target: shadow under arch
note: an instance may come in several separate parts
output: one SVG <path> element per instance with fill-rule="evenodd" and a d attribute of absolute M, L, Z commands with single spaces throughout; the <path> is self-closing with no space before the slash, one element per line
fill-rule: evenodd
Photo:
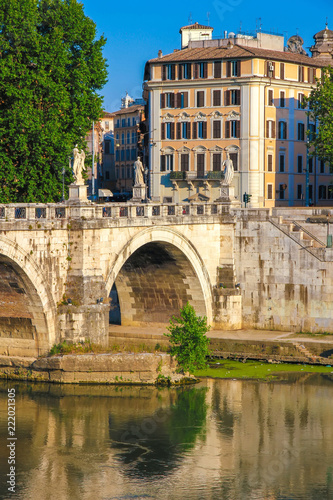
<path fill-rule="evenodd" d="M 40 266 L 15 242 L 1 235 L 0 240 L 0 340 L 1 346 L 7 348 L 8 354 L 15 354 L 35 356 L 46 352 L 56 340 L 56 308 L 50 291 Z"/>
<path fill-rule="evenodd" d="M 212 299 L 210 279 L 203 261 L 198 252 L 188 239 L 173 229 L 164 227 L 154 227 L 145 229 L 133 237 L 122 249 L 118 255 L 106 283 L 106 288 L 109 294 L 115 283 L 117 289 L 121 313 L 121 325 L 139 325 L 145 323 L 167 323 L 173 314 L 178 314 L 180 309 L 187 301 L 191 303 L 199 316 L 207 315 L 208 323 L 212 323 Z"/>

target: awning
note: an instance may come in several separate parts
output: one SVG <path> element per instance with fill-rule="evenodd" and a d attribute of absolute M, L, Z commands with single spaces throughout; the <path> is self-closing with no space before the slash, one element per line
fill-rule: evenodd
<path fill-rule="evenodd" d="M 99 198 L 108 197 L 112 197 L 113 195 L 113 194 L 110 190 L 106 189 L 98 189 L 98 196 Z"/>

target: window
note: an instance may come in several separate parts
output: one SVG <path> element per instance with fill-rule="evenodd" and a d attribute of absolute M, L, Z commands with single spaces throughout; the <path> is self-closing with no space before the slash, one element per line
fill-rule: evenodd
<path fill-rule="evenodd" d="M 285 65 L 284 63 L 280 63 L 280 79 L 283 80 L 284 80 L 285 76 Z"/>
<path fill-rule="evenodd" d="M 273 106 L 273 98 L 274 94 L 273 90 L 268 90 L 268 106 Z"/>
<path fill-rule="evenodd" d="M 267 184 L 267 199 L 273 199 L 273 185 L 271 184 Z"/>
<path fill-rule="evenodd" d="M 105 121 L 105 130 L 109 130 L 109 121 Z"/>
<path fill-rule="evenodd" d="M 127 132 L 126 144 L 130 144 L 130 132 Z"/>
<path fill-rule="evenodd" d="M 303 198 L 303 186 L 300 184 L 298 184 L 297 187 L 297 198 L 298 200 L 302 200 Z"/>
<path fill-rule="evenodd" d="M 279 121 L 278 134 L 278 139 L 283 140 L 287 138 L 287 123 L 283 121 Z"/>
<path fill-rule="evenodd" d="M 198 91 L 196 97 L 196 101 L 197 107 L 204 107 L 204 91 Z"/>
<path fill-rule="evenodd" d="M 309 160 L 309 173 L 312 174 L 313 172 L 313 157 L 310 157 Z"/>
<path fill-rule="evenodd" d="M 268 156 L 267 169 L 270 173 L 271 172 L 273 171 L 273 155 L 269 154 Z"/>
<path fill-rule="evenodd" d="M 132 144 L 134 144 L 136 141 L 136 136 L 135 132 L 132 132 L 131 139 Z"/>
<path fill-rule="evenodd" d="M 190 122 L 183 122 L 179 125 L 181 125 L 181 131 L 183 140 L 184 139 L 190 139 L 191 137 L 191 126 Z"/>
<path fill-rule="evenodd" d="M 219 120 L 214 120 L 213 123 L 213 138 L 220 139 L 221 137 L 221 121 Z"/>
<path fill-rule="evenodd" d="M 127 179 L 130 179 L 131 177 L 131 168 L 129 167 L 127 167 Z"/>
<path fill-rule="evenodd" d="M 189 154 L 186 153 L 185 155 L 184 153 L 180 155 L 181 157 L 181 171 L 184 172 L 189 171 Z"/>
<path fill-rule="evenodd" d="M 316 125 L 314 124 L 309 124 L 309 140 L 311 141 L 315 139 L 316 129 Z"/>
<path fill-rule="evenodd" d="M 175 80 L 175 64 L 168 64 L 162 66 L 162 80 Z"/>
<path fill-rule="evenodd" d="M 200 62 L 195 65 L 195 71 L 194 78 L 207 78 L 207 62 Z"/>
<path fill-rule="evenodd" d="M 279 187 L 279 198 L 282 200 L 286 199 L 285 198 L 285 193 L 286 185 L 284 184 L 280 184 Z"/>
<path fill-rule="evenodd" d="M 120 126 L 120 119 L 117 119 L 116 124 L 116 128 L 119 128 Z"/>
<path fill-rule="evenodd" d="M 201 153 L 199 154 L 197 154 L 197 176 L 200 177 L 204 177 L 205 167 L 205 154 Z"/>
<path fill-rule="evenodd" d="M 219 90 L 213 90 L 213 106 L 221 106 L 221 91 Z"/>
<path fill-rule="evenodd" d="M 185 63 L 183 64 L 179 64 L 178 69 L 178 78 L 181 79 L 191 79 L 191 63 Z"/>
<path fill-rule="evenodd" d="M 333 199 L 333 185 L 328 185 L 327 188 L 327 198 L 329 199 Z"/>
<path fill-rule="evenodd" d="M 116 151 L 116 161 L 119 161 L 120 159 L 120 153 L 118 148 Z"/>
<path fill-rule="evenodd" d="M 198 121 L 197 124 L 198 138 L 202 139 L 206 139 L 207 137 L 207 123 L 203 121 Z"/>
<path fill-rule="evenodd" d="M 299 173 L 303 173 L 303 156 L 299 155 L 297 157 L 297 172 Z"/>
<path fill-rule="evenodd" d="M 215 61 L 214 64 L 214 78 L 221 78 L 222 74 L 222 65 L 221 61 Z"/>
<path fill-rule="evenodd" d="M 319 199 L 326 199 L 326 186 L 324 185 L 319 185 Z"/>
<path fill-rule="evenodd" d="M 132 119 L 132 126 L 135 126 L 136 124 L 136 120 L 134 116 Z"/>
<path fill-rule="evenodd" d="M 304 95 L 303 93 L 299 93 L 298 96 L 298 109 L 302 109 L 304 100 Z"/>
<path fill-rule="evenodd" d="M 239 138 L 240 136 L 240 121 L 238 120 L 229 120 L 231 121 L 226 121 L 225 126 L 226 127 L 225 134 L 225 138 Z"/>
<path fill-rule="evenodd" d="M 304 141 L 305 133 L 305 128 L 304 123 L 298 123 L 297 126 L 297 137 L 299 141 Z"/>
<path fill-rule="evenodd" d="M 136 160 L 137 156 L 136 152 L 136 148 L 132 148 L 131 151 L 131 160 Z"/>
<path fill-rule="evenodd" d="M 309 201 L 311 205 L 313 201 L 313 186 L 311 183 L 309 186 Z"/>
<path fill-rule="evenodd" d="M 240 105 L 240 90 L 238 89 L 234 89 L 232 90 L 226 90 L 224 94 L 224 104 L 225 106 L 234 105 Z"/>
<path fill-rule="evenodd" d="M 279 170 L 281 173 L 285 172 L 285 158 L 284 154 L 280 154 L 279 159 Z"/>
<path fill-rule="evenodd" d="M 121 140 L 121 144 L 124 145 L 125 143 L 125 135 L 126 134 L 122 133 Z"/>
<path fill-rule="evenodd" d="M 178 93 L 178 101 L 180 104 L 181 105 L 176 107 L 184 108 L 188 107 L 188 92 L 180 92 L 182 93 Z"/>
<path fill-rule="evenodd" d="M 234 171 L 238 171 L 238 153 L 230 153 L 229 156 L 233 163 L 233 165 Z"/>
<path fill-rule="evenodd" d="M 304 68 L 303 66 L 299 66 L 298 69 L 298 81 L 300 82 L 304 82 Z"/>
<path fill-rule="evenodd" d="M 236 60 L 232 61 L 227 61 L 226 67 L 227 73 L 227 77 L 237 77 L 241 75 L 241 62 Z"/>
<path fill-rule="evenodd" d="M 122 120 L 122 127 L 125 127 L 126 125 L 126 120 L 124 117 Z"/>
<path fill-rule="evenodd" d="M 172 122 L 168 122 L 166 123 L 162 123 L 161 126 L 161 139 L 164 140 L 167 138 L 168 139 L 174 139 L 174 123 Z"/>
<path fill-rule="evenodd" d="M 122 165 L 121 171 L 121 175 L 122 179 L 125 179 L 125 169 Z"/>
<path fill-rule="evenodd" d="M 284 108 L 285 106 L 285 93 L 286 92 L 282 91 L 280 93 L 280 107 Z"/>
<path fill-rule="evenodd" d="M 121 161 L 124 161 L 125 157 L 125 150 L 121 150 Z"/>
<path fill-rule="evenodd" d="M 131 120 L 129 117 L 127 120 L 127 126 L 130 127 L 131 125 Z"/>
<path fill-rule="evenodd" d="M 213 163 L 213 171 L 220 171 L 221 169 L 221 153 L 213 153 L 213 159 L 212 157 Z"/>
<path fill-rule="evenodd" d="M 126 161 L 129 161 L 130 159 L 130 149 L 126 149 Z"/>
<path fill-rule="evenodd" d="M 314 83 L 315 81 L 315 75 L 316 71 L 315 68 L 308 68 L 308 83 Z"/>
<path fill-rule="evenodd" d="M 271 120 L 267 120 L 266 123 L 266 137 L 269 138 L 275 138 L 276 134 L 275 127 L 275 121 Z"/>
<path fill-rule="evenodd" d="M 161 155 L 161 159 L 160 170 L 163 171 L 172 171 L 173 169 L 173 155 L 171 154 L 167 154 L 165 155 Z"/>
<path fill-rule="evenodd" d="M 105 141 L 104 142 L 104 154 L 110 154 L 110 151 L 111 141 L 107 140 Z"/>
<path fill-rule="evenodd" d="M 266 76 L 269 78 L 275 78 L 275 63 L 270 61 L 267 61 L 266 64 Z"/>
<path fill-rule="evenodd" d="M 174 108 L 175 106 L 175 94 L 173 93 L 162 93 L 161 96 L 161 108 Z"/>
<path fill-rule="evenodd" d="M 321 160 L 320 163 L 320 173 L 323 174 L 325 173 L 325 162 Z"/>

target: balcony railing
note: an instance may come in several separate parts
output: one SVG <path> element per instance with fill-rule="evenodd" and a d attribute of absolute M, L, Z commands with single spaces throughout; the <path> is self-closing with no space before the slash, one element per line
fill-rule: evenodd
<path fill-rule="evenodd" d="M 220 180 L 224 178 L 224 173 L 221 171 L 209 171 L 205 173 L 204 172 L 186 171 L 188 172 L 177 171 L 173 171 L 171 172 L 170 173 L 170 179 L 173 180 L 179 180 L 177 181 L 184 180 L 190 181 L 197 180 Z"/>

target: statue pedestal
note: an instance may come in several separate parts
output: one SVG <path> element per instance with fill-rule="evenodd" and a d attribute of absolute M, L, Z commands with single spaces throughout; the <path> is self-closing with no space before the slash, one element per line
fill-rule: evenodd
<path fill-rule="evenodd" d="M 71 184 L 69 187 L 69 196 L 68 203 L 86 202 L 88 201 L 87 196 L 87 190 L 88 186 L 86 185 L 81 185 Z"/>
<path fill-rule="evenodd" d="M 140 185 L 135 185 L 133 188 L 133 195 L 131 201 L 134 202 L 140 202 L 146 199 L 146 185 L 144 184 L 138 184 Z"/>
<path fill-rule="evenodd" d="M 241 202 L 235 198 L 234 193 L 234 187 L 226 184 L 221 183 L 220 186 L 220 194 L 219 198 L 214 201 L 231 206 L 237 208 L 237 207 L 241 207 Z"/>

